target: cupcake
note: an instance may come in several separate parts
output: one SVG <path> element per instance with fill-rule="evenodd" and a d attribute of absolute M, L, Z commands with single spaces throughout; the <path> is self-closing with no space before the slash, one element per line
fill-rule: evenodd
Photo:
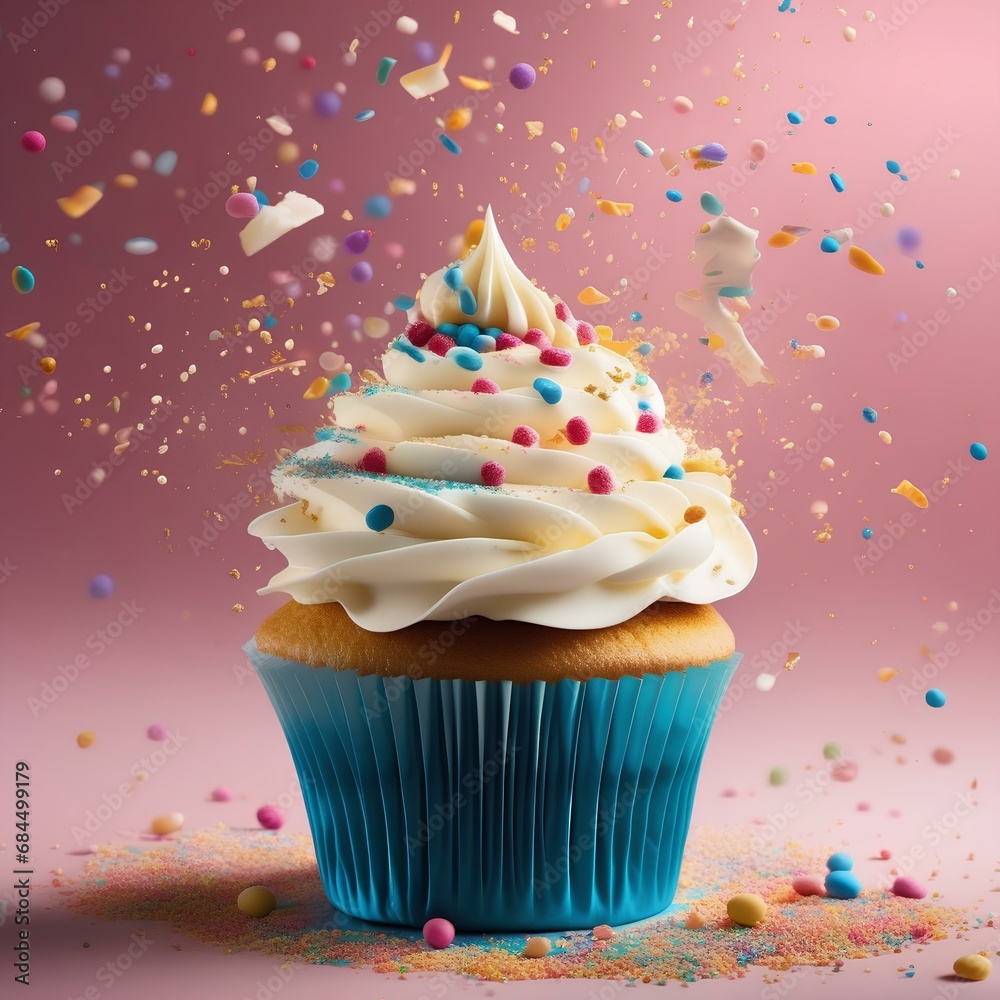
<path fill-rule="evenodd" d="M 363 388 L 334 397 L 332 422 L 317 431 L 317 442 L 291 455 L 272 473 L 276 493 L 295 501 L 257 517 L 248 530 L 289 562 L 259 593 L 285 592 L 292 600 L 265 621 L 245 648 L 280 718 L 299 776 L 325 891 L 335 908 L 360 919 L 413 926 L 444 916 L 462 930 L 525 931 L 627 923 L 665 910 L 674 895 L 702 756 L 719 701 L 738 661 L 732 632 L 710 603 L 740 591 L 755 572 L 756 550 L 732 500 L 720 453 L 699 452 L 665 423 L 665 402 L 633 346 L 578 320 L 529 281 L 512 262 L 488 208 L 478 245 L 464 259 L 427 277 L 414 317 L 382 357 L 385 380 L 369 374 Z"/>

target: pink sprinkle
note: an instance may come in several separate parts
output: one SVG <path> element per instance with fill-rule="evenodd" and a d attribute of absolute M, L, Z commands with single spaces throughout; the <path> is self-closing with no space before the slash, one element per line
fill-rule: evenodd
<path fill-rule="evenodd" d="M 591 437 L 592 432 L 588 421 L 582 416 L 574 416 L 568 421 L 566 427 L 566 436 L 568 441 L 575 446 L 581 446 L 587 444 Z"/>
<path fill-rule="evenodd" d="M 233 794 L 229 788 L 223 786 L 218 786 L 212 790 L 211 795 L 212 801 L 221 802 L 231 801 Z"/>
<path fill-rule="evenodd" d="M 531 328 L 525 334 L 523 338 L 524 342 L 536 347 L 541 351 L 551 347 L 549 339 L 544 332 L 536 328 Z"/>
<path fill-rule="evenodd" d="M 432 918 L 426 922 L 423 928 L 423 937 L 431 947 L 437 949 L 447 948 L 455 938 L 455 928 L 451 922 L 443 918 Z"/>
<path fill-rule="evenodd" d="M 599 338 L 595 329 L 592 325 L 581 320 L 577 325 L 576 329 L 578 342 L 581 345 L 595 344 L 599 342 Z"/>
<path fill-rule="evenodd" d="M 854 780 L 858 774 L 858 766 L 856 762 L 850 759 L 842 759 L 832 766 L 830 770 L 831 775 L 836 781 L 846 782 Z"/>
<path fill-rule="evenodd" d="M 431 352 L 439 356 L 444 357 L 451 348 L 455 346 L 455 342 L 450 338 L 438 333 L 434 333 L 429 339 L 426 344 L 426 349 Z"/>
<path fill-rule="evenodd" d="M 589 472 L 587 478 L 588 486 L 591 493 L 604 495 L 617 491 L 618 487 L 617 479 L 611 469 L 603 465 L 598 465 Z"/>
<path fill-rule="evenodd" d="M 613 939 L 614 935 L 614 931 L 610 925 L 604 924 L 593 927 L 593 939 L 605 941 Z"/>
<path fill-rule="evenodd" d="M 823 880 L 817 876 L 805 875 L 794 876 L 791 883 L 793 891 L 802 896 L 820 896 L 825 895 L 825 891 Z"/>
<path fill-rule="evenodd" d="M 572 362 L 572 356 L 569 350 L 549 347 L 541 351 L 540 359 L 543 364 L 556 367 L 569 367 Z"/>
<path fill-rule="evenodd" d="M 302 57 L 300 64 L 301 68 L 308 70 L 314 69 L 317 63 L 315 57 L 309 55 Z"/>
<path fill-rule="evenodd" d="M 524 425 L 520 425 L 514 429 L 512 436 L 512 442 L 525 447 L 531 447 L 537 445 L 540 439 L 539 434 L 531 427 Z"/>
<path fill-rule="evenodd" d="M 913 899 L 922 899 L 927 896 L 928 890 L 914 878 L 906 876 L 901 876 L 895 879 L 891 890 L 893 894 L 899 897 Z"/>
<path fill-rule="evenodd" d="M 857 803 L 857 811 L 865 812 L 870 811 L 871 805 L 866 801 L 862 801 Z"/>
<path fill-rule="evenodd" d="M 270 830 L 277 830 L 283 825 L 284 819 L 279 810 L 274 805 L 264 805 L 257 812 L 257 820 L 263 828 Z"/>
<path fill-rule="evenodd" d="M 357 464 L 357 468 L 361 471 L 376 474 L 385 474 L 387 470 L 387 459 L 386 454 L 381 448 L 375 447 L 371 447 L 364 455 Z"/>
<path fill-rule="evenodd" d="M 888 848 L 884 848 L 880 850 L 880 859 L 885 860 L 889 860 L 892 856 L 891 852 Z"/>
<path fill-rule="evenodd" d="M 161 741 L 165 740 L 168 735 L 167 727 L 161 724 L 151 724 L 147 730 L 147 736 L 150 740 Z"/>
<path fill-rule="evenodd" d="M 423 321 L 416 321 L 418 322 L 409 323 L 404 330 L 404 334 L 414 346 L 423 348 L 435 333 L 435 328 L 428 323 Z"/>
<path fill-rule="evenodd" d="M 519 338 L 509 333 L 504 332 L 499 335 L 496 340 L 496 349 L 500 351 L 520 346 L 522 342 Z"/>
<path fill-rule="evenodd" d="M 502 391 L 499 385 L 493 381 L 487 378 L 479 377 L 472 382 L 471 390 L 473 393 L 492 394 L 497 394 Z"/>
<path fill-rule="evenodd" d="M 661 429 L 662 423 L 659 417 L 653 412 L 646 410 L 641 413 L 637 421 L 636 430 L 643 433 L 656 433 Z"/>
<path fill-rule="evenodd" d="M 555 305 L 555 313 L 557 318 L 562 321 L 567 323 L 572 322 L 573 318 L 568 306 L 565 302 L 557 302 Z"/>
<path fill-rule="evenodd" d="M 835 959 L 834 965 L 839 968 L 845 967 L 845 960 L 841 958 Z"/>
<path fill-rule="evenodd" d="M 481 467 L 481 478 L 484 485 L 488 487 L 499 487 L 503 485 L 506 477 L 506 471 L 503 465 L 495 461 L 486 461 Z"/>

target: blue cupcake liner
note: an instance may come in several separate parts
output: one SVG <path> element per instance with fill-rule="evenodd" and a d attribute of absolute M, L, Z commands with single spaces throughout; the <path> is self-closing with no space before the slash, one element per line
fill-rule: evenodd
<path fill-rule="evenodd" d="M 285 732 L 302 789 L 324 888 L 331 903 L 346 914 L 369 921 L 419 927 L 430 917 L 445 917 L 464 931 L 522 931 L 587 928 L 603 923 L 619 925 L 660 913 L 673 901 L 705 745 L 721 698 L 741 656 L 686 670 L 623 679 L 525 683 L 395 678 L 306 665 L 259 653 L 253 640 L 243 648 L 259 674 Z"/>

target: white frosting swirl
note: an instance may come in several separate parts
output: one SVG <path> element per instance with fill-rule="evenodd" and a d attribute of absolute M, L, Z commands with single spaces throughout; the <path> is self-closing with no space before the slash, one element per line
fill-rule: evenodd
<path fill-rule="evenodd" d="M 455 350 L 443 357 L 399 338 L 382 359 L 387 382 L 335 397 L 335 424 L 318 432 L 319 441 L 292 456 L 272 474 L 277 493 L 300 501 L 258 516 L 248 530 L 287 557 L 288 565 L 260 593 L 284 591 L 302 603 L 341 602 L 353 620 L 370 631 L 391 631 L 421 620 L 448 620 L 475 615 L 577 629 L 606 627 L 628 619 L 658 599 L 704 604 L 739 592 L 757 567 L 753 541 L 729 500 L 730 482 L 726 476 L 696 471 L 675 479 L 687 449 L 676 433 L 662 425 L 664 402 L 658 388 L 623 356 L 599 344 L 573 345 L 556 365 L 531 343 L 476 355 L 482 366 L 473 372 L 459 365 Z M 499 261 L 502 245 L 489 215 L 478 253 L 492 254 L 466 275 L 482 291 L 486 260 Z M 456 292 L 441 282 L 422 303 L 424 315 L 444 324 Z M 505 303 L 506 321 L 499 321 L 495 298 L 476 324 L 510 329 L 517 310 Z M 600 465 L 613 472 L 612 493 L 592 493 L 589 476 Z M 526 281 L 503 250 L 505 278 L 494 287 L 513 290 Z M 380 504 L 392 509 L 390 527 L 375 531 L 366 516 Z M 485 462 L 502 465 L 506 477 L 501 486 L 483 486 Z M 539 377 L 559 384 L 562 397 L 550 403 L 534 385 Z M 532 446 L 511 441 L 518 427 L 532 427 L 540 439 Z M 537 328 L 548 310 L 530 305 L 519 320 Z M 571 418 L 584 418 L 590 437 L 585 441 L 566 430 Z M 553 333 L 564 327 L 576 342 L 574 327 L 559 318 L 547 297 Z"/>

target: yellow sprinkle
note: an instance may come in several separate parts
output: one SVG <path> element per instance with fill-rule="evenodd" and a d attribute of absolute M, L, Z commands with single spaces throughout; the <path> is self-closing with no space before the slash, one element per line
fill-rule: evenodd
<path fill-rule="evenodd" d="M 562 213 L 558 217 L 555 224 L 557 231 L 561 232 L 566 230 L 572 222 L 572 218 L 566 213 Z"/>
<path fill-rule="evenodd" d="M 79 733 L 76 739 L 77 745 L 81 748 L 88 748 L 94 743 L 96 736 L 94 732 L 90 731 L 84 731 Z"/>
<path fill-rule="evenodd" d="M 575 143 L 578 139 L 578 128 L 572 127 L 570 130 L 571 141 Z"/>
<path fill-rule="evenodd" d="M 815 326 L 822 331 L 831 331 L 840 328 L 840 320 L 830 314 L 818 317 L 815 321 Z"/>
<path fill-rule="evenodd" d="M 487 91 L 493 88 L 494 84 L 485 80 L 459 75 L 458 78 L 459 82 L 468 89 L 475 91 Z"/>
<path fill-rule="evenodd" d="M 921 508 L 928 508 L 928 501 L 926 495 L 909 481 L 904 479 L 900 483 L 897 487 L 892 489 L 891 492 L 901 495 L 908 499 L 917 506 Z"/>
<path fill-rule="evenodd" d="M 899 670 L 889 667 L 880 667 L 877 672 L 877 677 L 880 682 L 887 683 L 899 674 Z"/>
<path fill-rule="evenodd" d="M 604 213 L 609 215 L 621 217 L 630 215 L 634 209 L 634 203 L 619 202 L 603 199 L 597 200 L 597 207 Z"/>
<path fill-rule="evenodd" d="M 204 97 L 201 106 L 200 113 L 205 116 L 210 116 L 215 114 L 218 108 L 218 100 L 215 94 L 211 92 L 207 92 Z"/>
<path fill-rule="evenodd" d="M 448 112 L 444 119 L 445 127 L 451 131 L 458 131 L 463 129 L 471 123 L 472 117 L 472 112 L 470 108 L 461 105 Z"/>
<path fill-rule="evenodd" d="M 611 327 L 606 325 L 599 325 L 594 328 L 601 342 L 611 341 L 613 336 L 613 331 Z"/>
<path fill-rule="evenodd" d="M 544 124 L 540 121 L 527 121 L 524 123 L 528 132 L 529 139 L 532 139 L 543 134 Z"/>
<path fill-rule="evenodd" d="M 21 340 L 25 339 L 40 328 L 40 322 L 32 322 L 4 334 L 7 338 L 15 340 Z"/>
<path fill-rule="evenodd" d="M 481 240 L 484 227 L 484 223 L 482 219 L 475 219 L 467 228 L 464 238 L 465 245 L 468 249 L 477 246 Z"/>
<path fill-rule="evenodd" d="M 548 954 L 552 947 L 550 939 L 538 936 L 540 937 L 529 937 L 522 954 L 527 958 L 541 958 Z"/>
<path fill-rule="evenodd" d="M 329 388 L 330 380 L 322 376 L 314 379 L 307 389 L 302 398 L 308 400 L 323 398 Z"/>
<path fill-rule="evenodd" d="M 851 265 L 865 273 L 876 275 L 882 275 L 886 273 L 884 267 L 865 251 L 855 245 L 849 248 L 848 258 Z"/>
<path fill-rule="evenodd" d="M 67 216 L 74 219 L 81 217 L 91 210 L 103 197 L 103 192 L 92 185 L 81 185 L 71 195 L 56 199 L 56 203 Z"/>
<path fill-rule="evenodd" d="M 581 291 L 578 296 L 578 301 L 584 305 L 593 305 L 602 304 L 610 301 L 609 296 L 605 295 L 592 286 L 589 285 Z"/>
<path fill-rule="evenodd" d="M 261 64 L 267 74 L 272 71 L 276 67 L 277 63 L 276 59 L 273 57 L 267 57 Z"/>
<path fill-rule="evenodd" d="M 413 179 L 398 177 L 393 177 L 389 182 L 388 191 L 391 196 L 410 195 L 414 194 L 417 188 L 417 184 Z"/>
<path fill-rule="evenodd" d="M 730 99 L 726 96 L 721 96 L 716 98 L 714 102 L 716 106 L 720 106 L 721 107 L 726 106 L 730 103 Z"/>
<path fill-rule="evenodd" d="M 52 374 L 56 369 L 56 360 L 52 357 L 44 357 L 39 360 L 39 367 L 42 372 L 46 374 Z"/>
<path fill-rule="evenodd" d="M 778 231 L 768 238 L 768 245 L 774 248 L 784 248 L 794 244 L 798 241 L 798 237 L 794 236 L 793 234 L 782 231 Z"/>
<path fill-rule="evenodd" d="M 689 524 L 697 523 L 704 519 L 707 513 L 704 507 L 697 505 L 693 505 L 686 508 L 683 515 L 684 521 Z"/>
<path fill-rule="evenodd" d="M 717 351 L 723 347 L 725 342 L 723 338 L 714 332 L 709 334 L 708 343 L 709 350 Z"/>
<path fill-rule="evenodd" d="M 792 171 L 796 173 L 808 175 L 813 175 L 817 174 L 817 168 L 812 162 L 792 162 Z"/>
<path fill-rule="evenodd" d="M 138 184 L 138 180 L 134 175 L 122 173 L 115 176 L 113 182 L 116 187 L 127 189 L 135 188 Z"/>

